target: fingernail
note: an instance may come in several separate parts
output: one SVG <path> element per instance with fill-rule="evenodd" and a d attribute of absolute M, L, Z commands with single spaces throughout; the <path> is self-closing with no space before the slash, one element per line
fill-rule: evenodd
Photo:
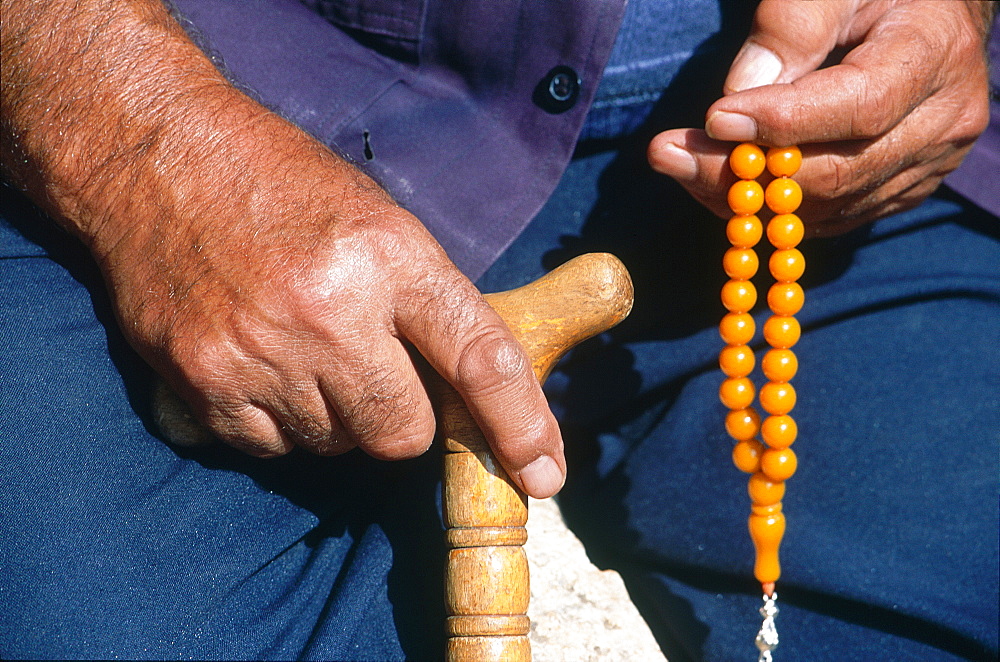
<path fill-rule="evenodd" d="M 731 68 L 726 87 L 733 92 L 737 92 L 775 83 L 782 73 L 783 65 L 781 61 L 775 53 L 769 49 L 754 43 L 750 43 L 745 46 L 737 57 Z"/>
<path fill-rule="evenodd" d="M 555 460 L 548 456 L 543 455 L 519 471 L 519 474 L 522 484 L 526 492 L 536 498 L 545 498 L 556 494 L 562 487 L 565 481 L 565 477 Z"/>
<path fill-rule="evenodd" d="M 745 115 L 722 111 L 715 111 L 708 119 L 706 123 L 706 131 L 711 138 L 716 140 L 742 142 L 755 140 L 757 136 L 757 126 L 754 119 Z"/>
<path fill-rule="evenodd" d="M 672 143 L 666 143 L 656 149 L 656 169 L 661 172 L 681 181 L 690 181 L 696 178 L 698 171 L 697 163 L 691 153 Z"/>

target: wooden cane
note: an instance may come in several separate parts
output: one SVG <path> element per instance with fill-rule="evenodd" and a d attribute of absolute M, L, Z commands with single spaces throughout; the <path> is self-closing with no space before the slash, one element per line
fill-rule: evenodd
<path fill-rule="evenodd" d="M 439 407 L 438 433 L 445 447 L 444 507 L 448 554 L 446 573 L 447 634 L 447 661 L 452 662 L 528 662 L 531 658 L 527 610 L 530 594 L 527 559 L 522 548 L 527 538 L 527 498 L 504 473 L 458 394 L 439 379 L 433 387 Z M 569 262 L 529 285 L 507 292 L 485 295 L 488 302 L 501 316 L 527 351 L 539 382 L 544 381 L 560 357 L 577 344 L 614 326 L 626 317 L 632 306 L 632 286 L 627 271 L 615 257 L 605 254 L 587 254 Z"/>
<path fill-rule="evenodd" d="M 502 470 L 460 396 L 439 375 L 425 376 L 438 414 L 438 435 L 445 445 L 444 506 L 449 550 L 446 573 L 447 630 L 449 635 L 447 654 L 449 662 L 526 662 L 530 660 L 528 605 L 529 593 L 528 567 L 523 545 L 527 538 L 527 499 Z M 632 284 L 624 265 L 608 254 L 588 254 L 576 258 L 529 285 L 506 292 L 486 295 L 486 300 L 498 312 L 527 351 L 537 378 L 543 382 L 560 357 L 575 345 L 614 326 L 628 315 L 632 304 Z M 186 405 L 162 381 L 154 391 L 154 417 L 163 434 L 176 445 L 191 446 L 214 442 L 211 436 L 196 420 Z"/>

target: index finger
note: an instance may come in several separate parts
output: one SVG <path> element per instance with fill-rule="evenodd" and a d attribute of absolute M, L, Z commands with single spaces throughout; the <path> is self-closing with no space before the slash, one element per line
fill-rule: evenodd
<path fill-rule="evenodd" d="M 396 319 L 399 329 L 433 367 L 461 396 L 492 448 L 498 460 L 515 483 L 526 493 L 536 498 L 546 498 L 558 492 L 564 483 L 566 470 L 561 434 L 524 349 L 513 336 L 503 321 L 470 282 L 456 272 L 437 275 L 445 282 L 432 284 L 419 296 L 420 306 Z"/>

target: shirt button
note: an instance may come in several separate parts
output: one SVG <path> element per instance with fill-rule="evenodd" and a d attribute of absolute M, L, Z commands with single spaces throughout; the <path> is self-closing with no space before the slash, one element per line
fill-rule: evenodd
<path fill-rule="evenodd" d="M 537 86 L 533 95 L 534 102 L 545 111 L 554 114 L 565 112 L 574 106 L 578 98 L 582 81 L 574 70 L 567 66 L 559 65 L 550 70 Z"/>

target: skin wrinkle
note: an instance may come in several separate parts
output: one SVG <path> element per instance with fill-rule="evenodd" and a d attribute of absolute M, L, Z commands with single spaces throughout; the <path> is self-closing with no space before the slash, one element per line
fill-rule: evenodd
<path fill-rule="evenodd" d="M 406 328 L 412 320 L 422 325 L 434 324 L 441 328 L 445 336 L 461 340 L 468 347 L 473 341 L 468 335 L 480 313 L 487 305 L 478 296 L 472 305 L 468 302 L 461 306 L 459 300 L 432 294 L 448 289 L 438 281 L 437 275 L 429 275 L 426 279 L 421 280 L 418 287 L 408 293 L 406 302 L 412 305 L 412 309 L 408 305 L 405 315 L 407 320 L 397 319 L 397 325 L 403 324 L 402 330 L 406 336 Z M 454 357 L 454 362 L 446 368 L 459 374 L 464 355 L 460 353 Z M 475 329 L 479 333 L 487 333 L 487 329 Z"/>
<path fill-rule="evenodd" d="M 374 451 L 379 456 L 408 457 L 423 451 L 433 436 L 434 428 L 433 416 L 426 398 L 415 399 L 415 394 L 423 392 L 411 389 L 411 382 L 417 379 L 408 355 L 400 365 L 387 361 L 339 361 L 325 392 L 336 408 L 342 420 L 353 420 L 357 411 L 366 411 L 366 420 L 352 426 L 351 435 L 357 443 L 365 444 L 370 452 Z M 351 398 L 349 389 L 337 388 L 337 382 L 352 381 L 359 385 Z M 346 352 L 341 356 L 356 357 L 356 352 Z M 417 453 L 403 446 L 419 446 Z"/>
<path fill-rule="evenodd" d="M 521 466 L 527 466 L 542 456 L 536 444 L 536 440 L 546 438 L 551 432 L 544 421 L 536 418 L 522 421 L 523 429 L 520 437 L 509 439 L 510 453 L 519 459 Z M 520 411 L 510 411 L 510 415 L 519 415 Z M 559 447 L 560 453 L 562 449 L 561 441 Z"/>
<path fill-rule="evenodd" d="M 885 203 L 888 209 L 902 209 L 909 206 L 910 201 L 914 197 L 921 199 L 931 192 L 934 187 L 928 188 L 928 184 L 920 173 L 916 173 L 912 170 L 906 170 L 880 185 L 889 192 L 880 194 L 885 197 Z M 862 198 L 856 204 L 860 206 L 870 204 L 869 200 Z M 846 207 L 846 213 L 850 213 L 852 208 Z"/>
<path fill-rule="evenodd" d="M 378 396 L 379 400 L 383 401 L 387 400 L 387 396 L 384 394 L 380 395 L 382 396 Z M 358 402 L 360 403 L 355 403 L 355 406 L 362 405 L 367 404 L 363 402 Z M 341 282 L 353 282 L 349 279 L 342 279 Z M 379 389 L 379 390 L 375 392 L 377 396 L 377 394 L 382 393 L 383 389 Z M 398 396 L 393 396 L 393 399 L 398 400 Z M 266 354 L 266 352 L 259 352 L 262 354 Z"/>
<path fill-rule="evenodd" d="M 529 363 L 522 348 L 504 338 L 498 338 L 492 333 L 484 333 L 470 341 L 460 358 L 458 371 L 461 379 L 466 379 L 471 384 L 477 384 L 477 390 L 485 394 L 489 394 L 520 377 Z"/>
<path fill-rule="evenodd" d="M 907 156 L 898 164 L 904 168 L 902 172 L 894 177 L 878 179 L 875 175 L 883 170 L 888 164 L 872 164 L 865 168 L 852 168 L 850 163 L 830 157 L 831 164 L 828 168 L 835 173 L 833 186 L 828 196 L 831 199 L 845 196 L 853 189 L 860 189 L 861 195 L 855 196 L 858 200 L 843 209 L 844 213 L 848 214 L 857 208 L 872 204 L 876 200 L 888 200 L 897 195 L 910 199 L 918 198 L 915 192 L 925 190 L 917 184 L 922 178 L 922 174 L 906 171 L 912 166 L 923 162 L 937 164 L 941 162 L 942 147 L 929 146 L 915 153 L 910 153 L 902 149 L 882 149 L 879 153 L 902 153 Z M 958 165 L 961 160 L 953 156 L 951 161 L 955 164 L 949 168 L 937 167 L 931 169 L 937 174 L 942 176 Z M 911 114 L 931 112 L 926 103 L 914 107 Z M 925 135 L 908 136 L 907 141 L 916 144 L 929 137 Z M 887 183 L 894 179 L 904 180 L 908 182 L 905 186 L 896 185 L 886 188 Z M 904 142 L 897 135 L 891 134 L 884 137 L 885 142 Z M 863 184 L 852 175 L 856 172 L 864 176 Z M 955 140 L 948 143 L 958 147 Z M 940 132 L 932 138 L 940 138 Z M 955 105 L 955 110 L 959 109 L 960 105 Z M 876 190 L 885 187 L 880 193 Z"/>
<path fill-rule="evenodd" d="M 318 393 L 325 406 L 331 426 L 329 442 L 331 454 L 339 454 L 357 447 L 357 441 L 347 432 L 340 409 L 337 404 L 336 398 L 337 388 L 324 374 L 314 374 L 314 380 Z"/>
<path fill-rule="evenodd" d="M 882 73 L 905 69 L 907 74 L 901 77 L 903 82 L 921 86 L 912 90 L 899 90 L 899 83 L 891 85 L 897 79 L 889 75 L 883 83 L 884 89 L 894 91 L 903 98 L 918 97 L 898 112 L 904 116 L 918 106 L 920 97 L 926 98 L 934 94 L 946 84 L 942 67 L 931 67 L 932 58 L 943 52 L 945 58 L 956 45 L 953 27 L 942 17 L 942 31 L 950 36 L 944 40 L 938 31 L 932 35 L 911 25 L 913 9 L 899 11 L 894 20 L 883 21 L 873 32 L 872 37 L 879 40 L 895 42 L 893 48 L 887 53 L 883 53 L 876 57 L 892 62 L 883 66 Z M 862 45 L 853 52 L 863 53 L 866 46 Z M 920 17 L 932 21 L 931 17 Z"/>
<path fill-rule="evenodd" d="M 77 55 L 84 55 L 89 51 L 92 44 L 102 33 L 110 28 L 112 22 L 110 17 L 106 22 L 95 24 L 87 34 L 87 39 L 82 46 L 77 48 Z M 106 64 L 102 67 L 96 64 L 83 72 L 70 71 L 60 76 L 56 76 L 53 85 L 60 85 L 64 79 L 69 78 L 71 74 L 93 73 L 100 69 L 103 69 L 98 82 L 103 82 L 107 80 L 113 68 L 110 64 Z M 112 152 L 107 159 L 109 164 L 117 158 L 122 158 L 122 155 Z M 63 104 L 64 108 L 77 99 L 74 98 L 64 99 Z M 106 132 L 99 135 L 98 139 L 102 141 L 109 137 Z M 130 44 L 130 48 L 142 47 L 141 45 Z M 60 43 L 60 40 L 54 38 L 51 43 Z M 60 112 L 59 116 L 64 116 L 66 112 Z"/>

